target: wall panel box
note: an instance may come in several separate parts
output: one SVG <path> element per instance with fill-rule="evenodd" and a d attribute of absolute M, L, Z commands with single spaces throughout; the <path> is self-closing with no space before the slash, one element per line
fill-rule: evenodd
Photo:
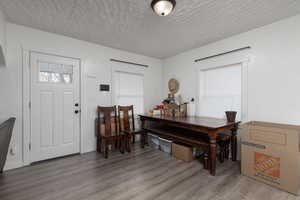
<path fill-rule="evenodd" d="M 241 164 L 242 174 L 294 194 L 299 195 L 300 183 L 300 161 L 299 144 L 300 126 L 287 125 L 253 121 L 242 125 L 243 134 L 242 135 L 242 160 Z"/>

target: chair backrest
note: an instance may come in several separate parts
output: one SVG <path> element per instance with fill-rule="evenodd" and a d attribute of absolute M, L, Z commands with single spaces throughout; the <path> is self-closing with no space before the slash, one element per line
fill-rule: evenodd
<path fill-rule="evenodd" d="M 108 107 L 104 107 L 98 106 L 97 110 L 98 116 L 97 120 L 98 120 L 98 129 L 100 134 L 106 136 L 118 135 L 119 133 L 118 123 L 117 116 L 117 111 L 116 106 Z M 103 127 L 104 125 L 104 128 L 100 128 Z M 103 132 L 104 130 L 104 134 Z"/>
<path fill-rule="evenodd" d="M 0 127 L 0 172 L 2 172 L 5 164 L 7 155 L 10 142 L 14 125 L 15 123 L 16 118 L 11 118 L 1 124 Z"/>
<path fill-rule="evenodd" d="M 135 130 L 134 115 L 134 109 L 133 105 L 129 106 L 118 106 L 119 125 L 121 131 L 124 127 L 124 130 Z M 123 124 L 123 128 L 122 126 Z"/>

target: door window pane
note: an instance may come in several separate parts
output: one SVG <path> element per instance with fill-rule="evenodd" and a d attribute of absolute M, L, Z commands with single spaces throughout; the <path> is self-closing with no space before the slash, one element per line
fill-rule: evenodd
<path fill-rule="evenodd" d="M 63 74 L 63 79 L 64 83 L 66 83 L 67 84 L 72 83 L 72 75 L 70 74 Z"/>
<path fill-rule="evenodd" d="M 40 62 L 41 61 L 38 62 L 39 68 L 39 82 L 56 83 L 71 84 L 73 79 L 73 66 L 71 65 L 66 65 L 54 63 Z"/>
<path fill-rule="evenodd" d="M 49 64 L 49 71 L 53 73 L 58 73 L 59 74 L 63 73 L 63 65 L 62 64 L 50 63 Z"/>
<path fill-rule="evenodd" d="M 45 72 L 40 72 L 39 75 L 39 81 L 42 82 L 49 82 L 50 74 L 51 73 Z"/>
<path fill-rule="evenodd" d="M 61 82 L 61 78 L 59 73 L 51 73 L 51 81 L 50 82 L 56 83 L 60 83 Z"/>

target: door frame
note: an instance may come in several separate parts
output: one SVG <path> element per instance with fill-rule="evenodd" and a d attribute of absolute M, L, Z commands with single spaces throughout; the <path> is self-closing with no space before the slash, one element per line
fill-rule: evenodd
<path fill-rule="evenodd" d="M 22 123 L 23 136 L 22 138 L 23 162 L 23 166 L 30 165 L 32 162 L 30 149 L 31 143 L 31 111 L 30 106 L 31 90 L 31 86 L 30 82 L 31 78 L 30 69 L 30 57 L 31 53 L 36 53 L 48 55 L 53 56 L 58 56 L 73 59 L 79 60 L 79 91 L 80 107 L 81 113 L 80 111 L 79 128 L 79 152 L 80 154 L 84 152 L 84 143 L 83 132 L 85 124 L 85 111 L 86 109 L 84 96 L 84 92 L 83 87 L 84 89 L 83 61 L 81 58 L 59 55 L 45 51 L 36 50 L 22 47 L 22 84 L 22 114 L 23 118 Z"/>

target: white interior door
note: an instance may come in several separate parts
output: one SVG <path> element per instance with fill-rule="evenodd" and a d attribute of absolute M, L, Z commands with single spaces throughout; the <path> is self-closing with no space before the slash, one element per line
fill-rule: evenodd
<path fill-rule="evenodd" d="M 80 72 L 80 65 L 79 60 L 57 56 L 37 53 L 30 53 L 31 89 L 31 162 L 34 162 L 59 157 L 72 154 L 79 153 L 80 149 L 80 142 L 79 138 L 80 128 Z"/>

